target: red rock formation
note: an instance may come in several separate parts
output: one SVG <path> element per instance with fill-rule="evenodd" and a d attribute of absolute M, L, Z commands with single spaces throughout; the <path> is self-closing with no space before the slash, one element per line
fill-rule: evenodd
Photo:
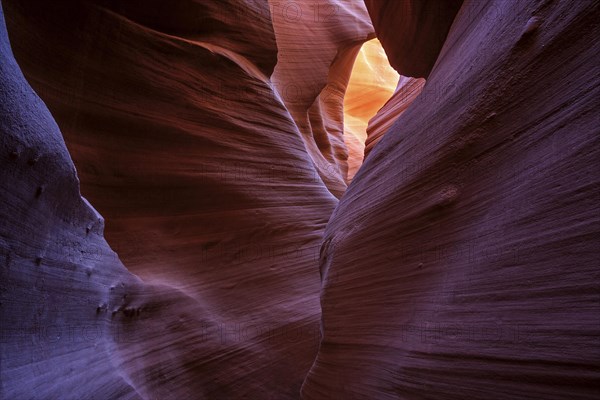
<path fill-rule="evenodd" d="M 341 101 L 326 103 L 327 86 L 342 94 L 353 59 L 347 48 L 357 46 L 373 34 L 364 5 L 322 1 L 316 12 L 304 4 L 301 21 L 291 20 L 291 8 L 276 9 L 265 1 L 238 2 L 140 2 L 94 1 L 53 3 L 30 0 L 5 2 L 11 39 L 21 67 L 58 121 L 81 179 L 82 191 L 107 219 L 106 237 L 128 268 L 147 282 L 123 289 L 123 308 L 105 322 L 111 329 L 124 332 L 126 339 L 101 344 L 111 351 L 110 363 L 141 396 L 181 398 L 205 397 L 297 398 L 301 384 L 315 356 L 319 338 L 319 280 L 317 260 L 322 231 L 337 201 L 330 191 L 340 195 L 345 188 Z M 2 370 L 12 382 L 6 392 L 9 397 L 20 397 L 30 389 L 20 384 L 13 366 Z M 294 82 L 301 83 L 301 102 L 290 105 L 283 92 Z M 52 396 L 49 379 L 27 376 L 45 394 Z M 61 383 L 61 391 L 84 384 L 85 373 Z M 300 26 L 315 40 L 284 36 Z M 47 351 L 64 352 L 61 341 L 41 344 Z M 47 289 L 53 296 L 70 290 L 56 282 Z M 61 312 L 41 323 L 61 325 Z M 111 303 L 99 313 L 109 315 L 119 307 Z M 309 47 L 314 58 L 298 59 Z M 87 311 L 96 319 L 97 300 Z M 103 290 L 107 293 L 114 280 L 106 281 Z M 75 312 L 67 318 L 87 320 Z M 63 261 L 56 253 L 52 263 Z"/>
<path fill-rule="evenodd" d="M 317 359 L 303 386 L 303 398 L 394 399 L 531 399 L 598 398 L 599 348 L 598 256 L 600 157 L 598 53 L 598 3 L 594 1 L 566 2 L 497 2 L 467 1 L 458 13 L 437 62 L 421 94 L 372 151 L 341 200 L 328 224 L 321 253 L 323 337 Z M 398 34 L 396 40 L 382 38 L 385 48 L 403 47 L 404 38 Z"/>
<path fill-rule="evenodd" d="M 273 24 L 279 50 L 277 63 L 272 80 L 303 137 L 306 147 L 321 177 L 333 194 L 340 197 L 346 188 L 348 172 L 349 155 L 344 141 L 343 97 L 357 53 L 364 42 L 374 36 L 365 5 L 358 1 L 313 0 L 308 2 L 290 2 L 286 3 L 270 0 L 273 13 Z M 361 155 L 355 153 L 354 159 Z"/>
<path fill-rule="evenodd" d="M 398 1 L 378 0 L 365 0 L 378 37 L 382 42 L 391 64 L 401 75 L 395 93 L 369 123 L 367 130 L 368 137 L 365 144 L 364 157 L 366 158 L 370 152 L 396 120 L 408 107 L 420 93 L 425 83 L 425 79 L 416 79 L 428 76 L 437 59 L 453 20 L 463 0 L 439 1 L 432 0 L 422 1 L 402 0 Z"/>
<path fill-rule="evenodd" d="M 595 398 L 598 394 L 599 327 L 598 322 L 599 143 L 598 4 L 593 0 L 566 3 L 535 0 L 502 3 L 467 0 L 458 12 L 458 2 L 366 0 L 374 26 L 394 66 L 402 75 L 428 78 L 423 90 L 409 108 L 400 88 L 370 124 L 368 157 L 344 194 L 349 167 L 355 160 L 343 141 L 342 98 L 356 53 L 373 32 L 362 3 L 330 0 L 280 3 L 266 0 L 180 1 L 78 1 L 4 0 L 10 37 L 23 77 L 11 53 L 0 12 L 0 398 L 122 399 L 242 398 L 369 399 L 424 398 L 446 399 Z M 106 236 L 117 257 L 103 237 L 104 220 L 79 193 L 83 193 L 106 218 Z M 417 87 L 423 81 L 407 80 L 399 88 Z M 64 136 L 45 107 L 24 78 L 47 104 Z"/>
<path fill-rule="evenodd" d="M 390 63 L 402 76 L 427 78 L 436 61 L 454 17 L 462 4 L 463 0 L 448 0 L 444 1 L 430 0 L 364 0 L 372 20 L 378 38 L 386 50 Z"/>
<path fill-rule="evenodd" d="M 388 101 L 383 106 L 373 117 L 369 122 L 366 130 L 367 138 L 365 142 L 364 157 L 366 158 L 373 148 L 383 137 L 383 136 L 403 112 L 407 110 L 412 103 L 420 94 L 425 84 L 425 80 L 421 78 L 410 78 L 401 76 L 396 87 L 395 91 Z"/>

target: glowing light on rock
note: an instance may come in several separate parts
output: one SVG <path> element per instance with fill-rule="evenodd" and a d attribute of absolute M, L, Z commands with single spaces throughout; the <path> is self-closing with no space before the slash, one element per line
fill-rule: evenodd
<path fill-rule="evenodd" d="M 367 136 L 367 128 L 369 121 L 393 94 L 400 76 L 390 65 L 385 52 L 378 39 L 373 39 L 363 44 L 356 59 L 344 99 L 344 138 L 349 151 L 349 165 L 348 180 L 352 178 L 362 163 L 364 147 Z"/>

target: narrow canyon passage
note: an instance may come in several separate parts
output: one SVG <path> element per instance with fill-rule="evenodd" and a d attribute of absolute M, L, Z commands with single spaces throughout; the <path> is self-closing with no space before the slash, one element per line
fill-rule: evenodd
<path fill-rule="evenodd" d="M 343 101 L 344 111 L 344 140 L 349 153 L 347 182 L 350 182 L 363 161 L 365 144 L 367 137 L 367 129 L 370 121 L 390 98 L 399 82 L 400 76 L 390 65 L 381 43 L 376 38 L 363 43 L 354 63 Z"/>
<path fill-rule="evenodd" d="M 598 250 L 600 182 L 598 110 L 599 6 L 597 1 L 354 0 L 84 1 L 1 0 L 0 11 L 0 399 L 566 399 L 593 399 L 599 395 Z"/>

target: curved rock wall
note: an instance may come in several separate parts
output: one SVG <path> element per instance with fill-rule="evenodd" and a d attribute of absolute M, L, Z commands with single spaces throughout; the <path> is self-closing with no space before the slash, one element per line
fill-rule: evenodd
<path fill-rule="evenodd" d="M 405 78 L 370 125 L 366 161 L 345 191 L 353 154 L 344 143 L 342 98 L 355 57 L 364 41 L 375 35 L 362 2 L 324 0 L 280 3 L 266 0 L 204 2 L 4 0 L 8 31 L 23 76 L 13 58 L 0 13 L 0 399 L 200 398 L 304 399 L 444 399 L 595 398 L 599 395 L 598 254 L 600 171 L 598 2 L 589 0 L 568 3 L 539 0 L 500 2 L 468 0 L 458 9 L 460 2 L 366 1 L 374 26 L 393 65 L 403 76 L 426 77 L 427 81 Z M 414 88 L 414 102 L 408 108 L 401 88 Z"/>
<path fill-rule="evenodd" d="M 346 188 L 349 163 L 353 164 L 360 154 L 348 152 L 344 140 L 343 98 L 357 54 L 365 41 L 375 36 L 364 4 L 360 1 L 345 1 L 315 0 L 300 2 L 282 2 L 271 0 L 273 24 L 279 51 L 277 65 L 272 77 L 273 82 L 302 135 L 307 149 L 321 177 L 333 194 L 340 198 Z"/>
<path fill-rule="evenodd" d="M 0 186 L 2 193 L 0 200 L 0 352 L 0 399 L 60 398 L 69 392 L 73 397 L 83 398 L 93 394 L 99 397 L 139 398 L 127 380 L 116 370 L 111 349 L 119 333 L 111 323 L 108 311 L 120 307 L 111 294 L 125 290 L 140 281 L 125 270 L 102 236 L 104 220 L 79 193 L 79 181 L 59 129 L 44 104 L 27 83 L 13 58 L 4 24 L 4 15 L 0 4 L 0 163 Z M 118 289 L 108 290 L 114 284 Z"/>
<path fill-rule="evenodd" d="M 301 5 L 303 14 L 295 18 L 294 9 L 262 1 L 170 2 L 67 1 L 58 3 L 32 0 L 4 2 L 11 39 L 21 69 L 57 119 L 78 171 L 83 194 L 106 216 L 106 237 L 128 269 L 144 280 L 122 290 L 123 304 L 100 306 L 94 297 L 91 318 L 113 314 L 110 325 L 126 338 L 110 342 L 111 364 L 142 397 L 196 398 L 201 397 L 297 398 L 300 386 L 315 356 L 319 338 L 319 276 L 317 263 L 321 234 L 337 200 L 345 188 L 346 155 L 343 142 L 341 98 L 354 56 L 348 50 L 373 35 L 364 4 L 327 1 Z M 7 348 L 7 394 L 20 394 L 26 379 L 36 385 L 42 395 L 53 396 L 50 381 L 24 374 L 22 380 L 14 379 L 12 364 L 29 363 Z M 51 282 L 47 290 L 54 297 L 82 284 Z M 292 83 L 300 84 L 302 101 L 291 104 L 284 94 Z M 66 330 L 61 313 L 43 319 L 43 329 L 52 324 Z M 69 352 L 60 341 L 40 344 L 50 353 Z M 83 372 L 62 385 L 84 387 L 89 376 Z M 340 101 L 325 101 L 326 87 L 333 88 Z M 308 49 L 319 49 L 312 58 L 293 60 Z M 56 201 L 53 205 L 69 211 L 73 203 Z M 114 280 L 94 289 L 108 294 Z M 10 308 L 11 318 L 23 318 L 24 313 Z M 70 365 L 75 361 L 65 354 L 60 365 Z M 48 366 L 60 361 L 41 354 Z M 313 41 L 295 36 L 301 28 Z M 16 206 L 21 214 L 29 212 L 26 203 Z M 101 251 L 119 263 L 106 246 Z M 64 261 L 60 253 L 55 253 L 56 263 Z M 85 318 L 73 311 L 69 318 Z M 65 244 L 65 252 L 78 251 Z M 11 219 L 6 230 L 15 230 Z M 94 343 L 81 344 L 88 350 Z"/>
<path fill-rule="evenodd" d="M 383 137 L 388 130 L 403 112 L 407 110 L 412 103 L 420 94 L 425 84 L 425 79 L 421 78 L 412 78 L 400 76 L 395 91 L 389 99 L 373 117 L 369 121 L 366 129 L 367 137 L 365 141 L 364 158 L 366 158 L 373 148 Z"/>
<path fill-rule="evenodd" d="M 317 358 L 303 386 L 304 399 L 342 398 L 351 399 L 468 399 L 594 398 L 598 397 L 599 357 L 598 247 L 600 179 L 599 78 L 597 65 L 599 8 L 597 1 L 563 2 L 530 1 L 510 2 L 466 1 L 457 16 L 435 66 L 429 75 L 423 91 L 372 151 L 338 205 L 327 227 L 321 252 L 323 337 Z M 403 44 L 381 38 L 386 48 Z"/>
<path fill-rule="evenodd" d="M 378 37 L 386 51 L 391 65 L 403 76 L 419 78 L 427 78 L 435 63 L 457 12 L 464 0 L 447 0 L 443 1 L 431 0 L 364 0 Z"/>

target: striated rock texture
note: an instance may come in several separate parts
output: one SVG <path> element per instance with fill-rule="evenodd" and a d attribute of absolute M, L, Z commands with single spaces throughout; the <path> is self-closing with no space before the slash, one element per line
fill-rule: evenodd
<path fill-rule="evenodd" d="M 111 351 L 113 340 L 118 334 L 107 312 L 122 305 L 115 295 L 140 282 L 125 270 L 102 236 L 104 220 L 79 193 L 79 184 L 74 167 L 58 128 L 44 104 L 27 84 L 12 55 L 4 24 L 4 15 L 0 7 L 0 164 L 0 185 L 2 192 L 0 199 L 0 371 L 0 399 L 64 398 L 67 393 L 73 398 L 88 398 L 92 394 L 98 398 L 139 398 L 134 389 L 115 367 L 114 356 Z M 116 289 L 110 292 L 111 285 L 116 285 Z"/>
<path fill-rule="evenodd" d="M 41 398 L 109 398 L 139 395 L 145 398 L 297 398 L 302 382 L 315 357 L 319 339 L 319 290 L 318 253 L 322 232 L 345 185 L 346 164 L 341 98 L 352 67 L 353 51 L 374 34 L 364 4 L 328 1 L 310 2 L 284 7 L 264 0 L 204 2 L 188 1 L 74 1 L 8 0 L 4 2 L 12 45 L 24 74 L 55 116 L 77 169 L 82 192 L 106 218 L 106 237 L 122 261 L 139 279 L 126 272 L 102 238 L 100 227 L 86 236 L 88 221 L 101 218 L 79 198 L 75 173 L 54 122 L 36 97 L 37 108 L 25 115 L 14 106 L 30 107 L 29 98 L 4 104 L 3 124 L 15 115 L 33 126 L 12 124 L 3 128 L 3 165 L 13 151 L 26 152 L 2 172 L 3 208 L 2 256 L 6 258 L 3 273 L 3 328 L 17 328 L 18 338 L 9 335 L 2 349 L 2 389 L 4 398 L 28 398 L 33 386 Z M 32 94 L 27 84 L 3 75 L 3 91 L 15 84 Z M 3 61 L 18 73 L 4 36 Z M 295 83 L 301 90 L 298 98 L 287 99 L 286 92 Z M 28 170 L 27 160 L 44 153 L 36 167 Z M 31 133 L 39 136 L 36 147 L 29 143 Z M 20 181 L 31 170 L 41 174 Z M 48 154 L 60 147 L 60 157 Z"/>
<path fill-rule="evenodd" d="M 598 244 L 600 230 L 599 25 L 598 1 L 559 2 L 546 0 L 484 1 L 341 0 L 271 1 L 64 0 L 3 0 L 10 43 L 0 14 L 0 399 L 6 399 L 474 399 L 597 399 L 600 351 Z M 401 78 L 394 95 L 369 123 L 365 162 L 352 179 L 361 154 L 344 133 L 343 97 L 356 55 L 375 31 Z"/>
<path fill-rule="evenodd" d="M 421 93 L 373 149 L 342 198 L 327 227 L 321 252 L 323 337 L 317 358 L 301 390 L 304 399 L 490 399 L 593 399 L 599 396 L 600 360 L 598 241 L 600 226 L 600 151 L 598 41 L 599 10 L 597 1 L 561 2 L 541 1 L 495 2 L 467 0 L 456 16 L 445 43 Z M 402 54 L 405 38 L 392 28 L 390 9 L 399 2 L 368 2 L 372 14 L 381 16 L 374 25 L 388 54 Z M 419 19 L 406 22 L 420 29 Z"/>
<path fill-rule="evenodd" d="M 363 43 L 375 35 L 364 4 L 360 1 L 344 1 L 316 0 L 283 3 L 276 0 L 270 0 L 273 18 L 273 25 L 278 46 L 278 60 L 272 80 L 303 137 L 307 150 L 324 182 L 333 194 L 340 197 L 346 188 L 349 166 L 359 163 L 363 156 L 357 152 L 348 152 L 344 139 L 344 118 L 343 99 L 356 57 Z"/>
<path fill-rule="evenodd" d="M 407 110 L 412 103 L 420 94 L 425 84 L 425 79 L 421 78 L 412 78 L 400 76 L 395 90 L 389 99 L 368 122 L 366 129 L 366 133 L 367 137 L 365 141 L 364 154 L 365 159 L 373 148 L 383 137 L 383 136 L 403 112 Z"/>
<path fill-rule="evenodd" d="M 432 0 L 421 1 L 405 0 L 392 1 L 384 0 L 365 0 L 379 40 L 383 43 L 389 62 L 401 75 L 397 83 L 396 90 L 392 96 L 375 116 L 368 123 L 364 152 L 365 159 L 371 151 L 396 120 L 412 103 L 421 92 L 425 83 L 425 79 L 429 74 L 436 61 L 454 18 L 461 5 L 463 0 L 436 1 Z"/>

